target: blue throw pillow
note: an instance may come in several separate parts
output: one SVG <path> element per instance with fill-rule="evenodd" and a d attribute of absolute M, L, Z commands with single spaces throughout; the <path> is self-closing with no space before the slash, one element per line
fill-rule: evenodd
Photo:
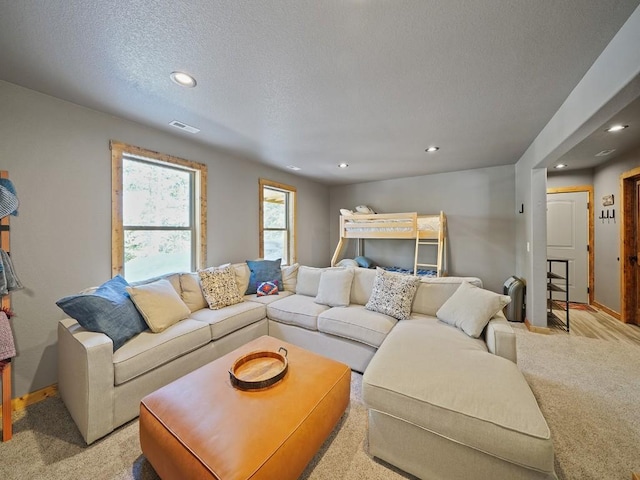
<path fill-rule="evenodd" d="M 124 278 L 119 275 L 101 285 L 94 293 L 68 296 L 59 300 L 55 303 L 68 315 L 78 321 L 81 326 L 90 331 L 104 333 L 112 339 L 114 351 L 118 349 L 129 339 L 148 328 L 143 318 L 137 310 L 125 288 L 130 285 Z"/>
<path fill-rule="evenodd" d="M 265 260 L 253 261 L 247 260 L 246 262 L 250 270 L 249 284 L 245 294 L 256 294 L 256 286 L 263 282 L 268 282 L 276 280 L 282 285 L 281 258 L 274 260 Z"/>

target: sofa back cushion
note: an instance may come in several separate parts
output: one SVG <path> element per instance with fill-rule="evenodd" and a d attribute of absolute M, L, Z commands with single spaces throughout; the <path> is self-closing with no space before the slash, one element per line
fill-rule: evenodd
<path fill-rule="evenodd" d="M 318 289 L 322 272 L 326 270 L 326 268 L 321 268 L 304 266 L 300 266 L 298 270 L 296 286 L 296 294 L 316 297 Z"/>
<path fill-rule="evenodd" d="M 366 305 L 371 295 L 372 290 L 375 277 L 376 277 L 376 269 L 359 268 L 355 268 L 354 276 L 351 287 L 350 302 L 352 304 Z"/>
<path fill-rule="evenodd" d="M 476 277 L 440 277 L 438 278 L 422 278 L 415 295 L 412 306 L 412 312 L 433 316 L 435 317 L 437 312 L 450 296 L 454 294 L 464 280 L 475 286 L 482 287 L 482 281 Z"/>
<path fill-rule="evenodd" d="M 191 313 L 204 308 L 208 308 L 208 304 L 202 292 L 199 275 L 196 271 L 195 273 L 184 273 L 180 274 L 181 297 L 184 302 L 189 308 Z"/>
<path fill-rule="evenodd" d="M 321 273 L 317 295 L 315 298 L 315 303 L 326 305 L 333 307 L 345 307 L 349 306 L 350 300 L 350 294 L 352 281 L 354 274 L 354 268 L 330 268 Z"/>

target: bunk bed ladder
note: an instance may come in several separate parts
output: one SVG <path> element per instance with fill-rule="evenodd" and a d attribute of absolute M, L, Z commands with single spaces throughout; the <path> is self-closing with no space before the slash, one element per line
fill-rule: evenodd
<path fill-rule="evenodd" d="M 413 275 L 417 277 L 418 267 L 436 268 L 436 274 L 438 278 L 444 275 L 443 267 L 444 255 L 446 244 L 446 220 L 442 211 L 440 213 L 440 226 L 437 239 L 421 239 L 419 235 L 416 235 L 416 240 Z M 436 255 L 436 264 L 418 263 L 419 253 L 420 246 L 436 246 L 437 250 Z"/>

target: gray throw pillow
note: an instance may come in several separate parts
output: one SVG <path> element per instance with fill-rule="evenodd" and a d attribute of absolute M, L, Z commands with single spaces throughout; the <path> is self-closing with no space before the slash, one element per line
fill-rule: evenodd
<path fill-rule="evenodd" d="M 437 318 L 448 324 L 455 326 L 463 331 L 471 337 L 478 338 L 489 321 L 492 317 L 508 304 L 512 300 L 509 296 L 498 294 L 473 285 L 465 281 L 458 288 L 440 308 L 436 314 Z"/>
<path fill-rule="evenodd" d="M 390 273 L 378 267 L 374 281 L 371 295 L 365 307 L 366 309 L 391 316 L 399 320 L 410 318 L 412 302 L 418 286 L 420 282 L 419 278 L 411 275 Z"/>

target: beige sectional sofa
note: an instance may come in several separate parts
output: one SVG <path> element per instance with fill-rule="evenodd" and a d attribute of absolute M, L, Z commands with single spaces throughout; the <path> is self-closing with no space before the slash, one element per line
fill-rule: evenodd
<path fill-rule="evenodd" d="M 480 279 L 451 277 L 422 279 L 412 300 L 410 317 L 403 321 L 365 308 L 376 278 L 376 270 L 354 269 L 352 279 L 337 306 L 323 304 L 328 285 L 321 275 L 330 269 L 294 266 L 285 272 L 284 287 L 277 296 L 244 296 L 244 302 L 211 311 L 198 293 L 193 274 L 177 274 L 169 279 L 192 312 L 189 317 L 160 333 L 142 332 L 113 353 L 111 340 L 103 334 L 86 331 L 70 318 L 59 321 L 59 387 L 63 399 L 88 444 L 137 416 L 140 399 L 146 394 L 254 338 L 267 334 L 343 362 L 363 373 L 363 399 L 369 410 L 369 453 L 421 478 L 554 478 L 553 449 L 548 427 L 526 382 L 516 365 L 515 334 L 500 311 L 483 328 L 481 338 L 472 338 L 458 328 L 439 321 L 435 314 L 465 281 L 481 287 Z M 248 273 L 240 263 L 236 267 L 239 290 L 246 289 Z M 345 285 L 335 286 L 345 291 Z"/>

